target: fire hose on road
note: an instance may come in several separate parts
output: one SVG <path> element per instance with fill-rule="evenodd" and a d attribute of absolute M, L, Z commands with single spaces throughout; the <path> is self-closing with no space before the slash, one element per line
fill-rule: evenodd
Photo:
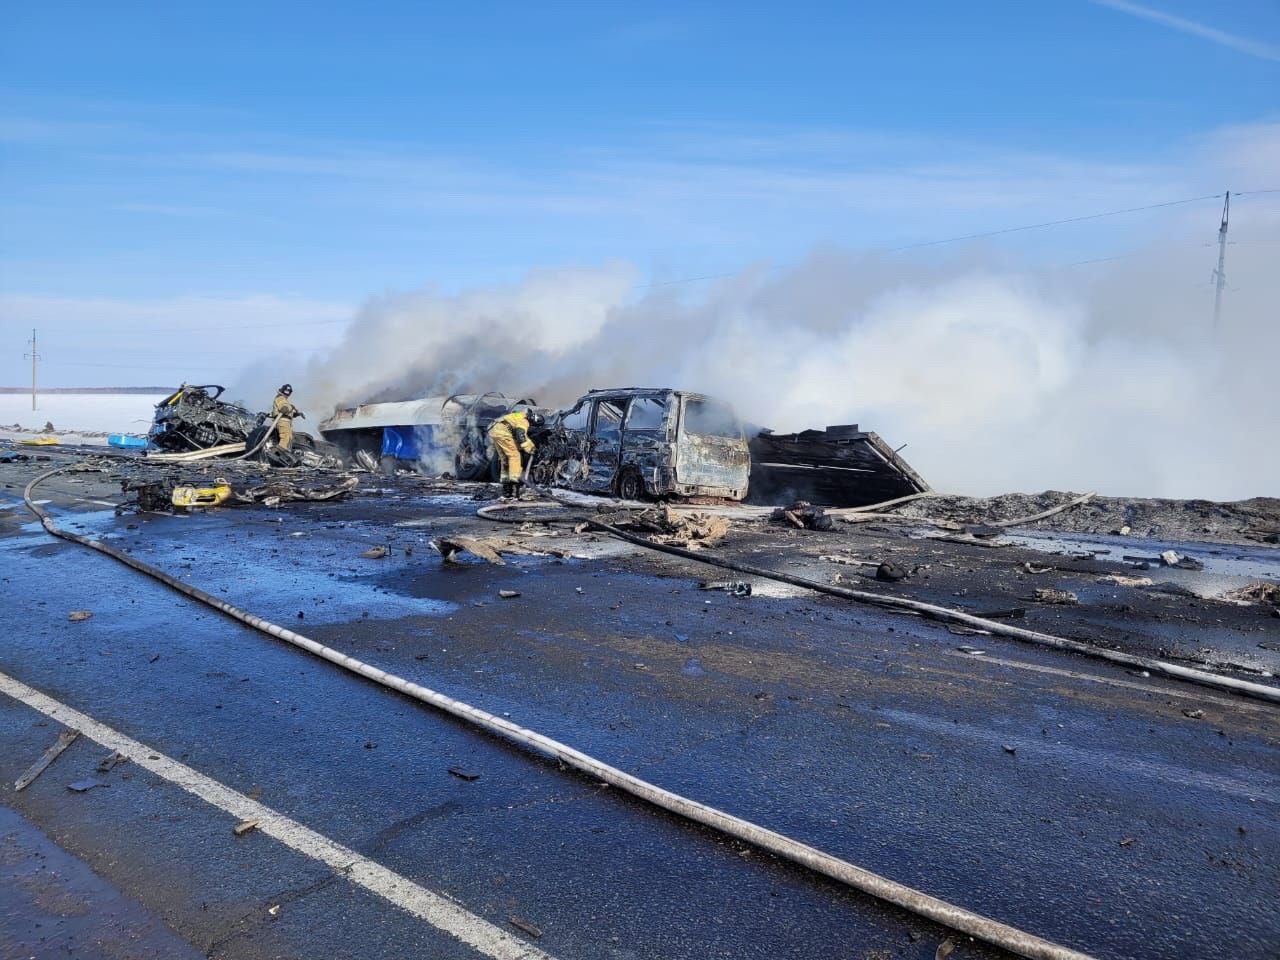
<path fill-rule="evenodd" d="M 894 609 L 944 622 L 950 622 L 1032 644 L 1049 647 L 1133 668 L 1138 668 L 1173 678 L 1274 703 L 1280 703 L 1280 688 L 1182 666 L 1157 659 L 1119 651 L 1076 640 L 1018 627 L 951 608 L 895 596 L 837 586 L 745 563 L 655 542 L 635 535 L 610 524 L 587 517 L 577 519 L 589 527 L 641 547 L 744 574 L 771 580 L 848 600 Z M 496 504 L 480 508 L 476 514 L 485 519 L 511 522 L 500 516 L 502 511 L 547 505 L 534 500 L 506 504 Z M 570 500 L 560 500 L 552 491 L 538 490 L 552 499 L 571 506 L 582 506 Z"/>
<path fill-rule="evenodd" d="M 940 924 L 1032 960 L 1089 960 L 1088 955 L 916 890 L 762 826 L 657 786 L 556 740 L 471 705 L 406 680 L 237 607 L 101 541 L 60 528 L 49 513 L 31 499 L 37 484 L 69 468 L 61 467 L 41 474 L 28 483 L 23 494 L 26 505 L 50 535 L 93 549 L 193 599 L 255 629 L 367 679 L 529 749 L 554 757 L 565 765 L 660 808 L 754 846 L 848 886 Z"/>

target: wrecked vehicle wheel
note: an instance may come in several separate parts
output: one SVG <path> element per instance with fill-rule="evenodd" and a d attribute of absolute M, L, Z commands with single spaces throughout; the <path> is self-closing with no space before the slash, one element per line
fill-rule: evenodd
<path fill-rule="evenodd" d="M 617 482 L 617 493 L 620 498 L 626 500 L 638 500 L 645 499 L 646 493 L 644 482 L 638 471 L 629 468 L 621 474 Z"/>
<path fill-rule="evenodd" d="M 491 465 L 488 459 L 477 458 L 462 452 L 455 455 L 454 462 L 455 469 L 454 474 L 457 479 L 465 481 L 484 481 L 490 479 Z"/>

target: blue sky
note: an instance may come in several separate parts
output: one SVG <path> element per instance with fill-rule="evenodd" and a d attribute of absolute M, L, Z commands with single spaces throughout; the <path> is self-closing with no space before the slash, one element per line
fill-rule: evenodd
<path fill-rule="evenodd" d="M 275 349 L 287 342 L 322 344 L 365 297 L 429 285 L 448 290 L 515 281 L 531 268 L 627 260 L 643 278 L 666 280 L 800 258 L 815 247 L 877 248 L 1220 191 L 1280 187 L 1280 5 L 1273 0 L 1229 2 L 1087 0 L 989 2 L 722 4 L 120 3 L 4 3 L 0 46 L 0 384 L 23 383 L 22 345 L 33 323 L 44 329 L 50 383 L 137 382 L 171 364 L 175 354 L 155 337 L 167 324 L 194 331 L 211 322 L 243 333 L 245 343 L 210 342 L 204 354 L 214 374 L 231 367 L 246 349 Z M 1017 254 L 1052 263 L 1108 256 L 1186 219 L 1181 209 L 1017 236 Z"/>

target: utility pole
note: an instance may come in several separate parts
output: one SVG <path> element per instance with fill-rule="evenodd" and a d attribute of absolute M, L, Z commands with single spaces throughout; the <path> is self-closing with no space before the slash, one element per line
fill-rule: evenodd
<path fill-rule="evenodd" d="M 31 387 L 32 405 L 33 412 L 37 409 L 37 362 L 39 358 L 37 347 L 36 331 L 33 327 L 32 336 L 29 342 L 31 346 L 31 350 L 29 355 L 32 362 L 32 383 Z"/>
<path fill-rule="evenodd" d="M 1220 320 L 1223 294 L 1225 286 L 1225 258 L 1227 242 L 1229 214 L 1230 191 L 1225 193 L 1224 206 L 1219 232 L 1219 254 L 1217 267 L 1214 273 L 1216 284 L 1214 311 L 1214 327 L 1218 326 Z"/>

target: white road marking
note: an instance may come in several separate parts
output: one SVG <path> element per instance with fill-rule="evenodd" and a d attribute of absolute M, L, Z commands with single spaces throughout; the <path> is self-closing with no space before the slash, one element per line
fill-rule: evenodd
<path fill-rule="evenodd" d="M 1166 687 L 1035 664 L 986 655 L 976 656 L 961 652 L 944 651 L 947 655 L 977 663 L 984 662 L 1044 674 L 1088 681 L 1113 686 L 1138 690 L 1159 695 L 1209 703 L 1252 712 L 1273 712 L 1275 708 L 1247 700 L 1242 697 L 1231 699 L 1217 696 L 1183 685 L 1177 685 L 1174 679 L 1152 675 L 1161 679 L 1171 679 L 1171 685 Z"/>
<path fill-rule="evenodd" d="M 445 896 L 432 891 L 268 807 L 0 672 L 0 692 L 42 713 L 106 747 L 128 756 L 131 761 L 231 815 L 237 820 L 258 819 L 258 829 L 293 850 L 321 862 L 354 883 L 495 960 L 554 960 L 551 956 L 469 911 Z"/>

